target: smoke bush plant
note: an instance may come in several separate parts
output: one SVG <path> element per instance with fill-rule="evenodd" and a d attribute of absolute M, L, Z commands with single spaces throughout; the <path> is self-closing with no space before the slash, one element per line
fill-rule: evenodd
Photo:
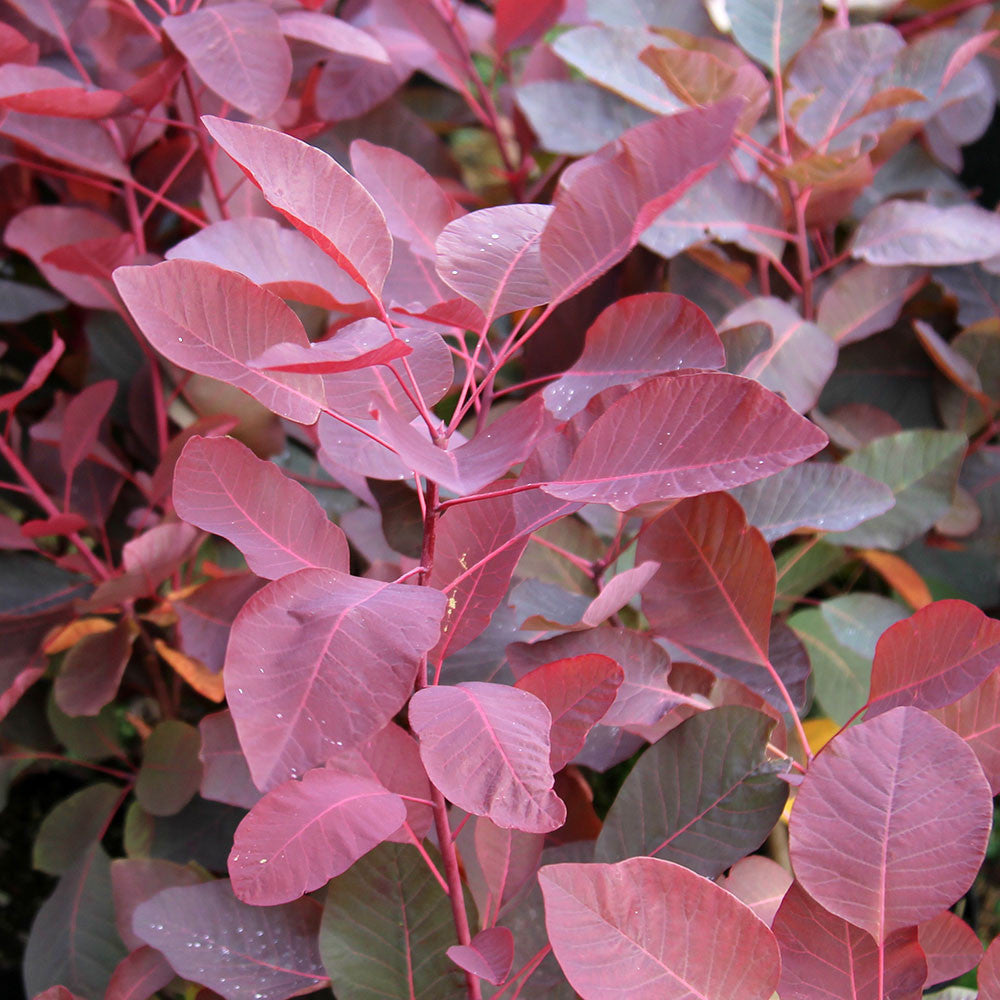
<path fill-rule="evenodd" d="M 33 922 L 23 965 L 27 994 L 52 1000 L 194 996 L 277 1000 L 331 987 L 337 998 L 913 998 L 978 966 L 979 997 L 1000 997 L 1000 959 L 951 908 L 969 889 L 984 859 L 1000 777 L 1000 623 L 982 611 L 999 605 L 1000 222 L 956 183 L 962 152 L 993 116 L 997 15 L 987 3 L 867 4 L 731 0 L 708 13 L 698 0 L 502 0 L 477 6 L 453 0 L 5 0 L 0 32 L 0 155 L 6 211 L 0 525 L 2 775 L 16 797 L 29 774 L 60 767 L 81 783 L 40 825 L 33 864 L 60 879 Z"/>

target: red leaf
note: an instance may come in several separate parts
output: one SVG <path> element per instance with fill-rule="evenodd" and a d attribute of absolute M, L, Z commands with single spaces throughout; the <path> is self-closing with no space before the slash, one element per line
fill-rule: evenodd
<path fill-rule="evenodd" d="M 596 153 L 575 163 L 563 173 L 552 212 L 541 238 L 542 262 L 554 302 L 568 298 L 623 258 L 657 216 L 718 163 L 731 144 L 733 128 L 742 109 L 742 100 L 731 99 L 709 107 L 662 117 L 632 128 Z"/>
<path fill-rule="evenodd" d="M 258 126 L 233 122 L 207 116 L 202 120 L 212 136 L 261 190 L 266 200 L 319 246 L 377 299 L 381 291 L 392 260 L 392 239 L 381 211 L 364 187 L 323 151 L 285 134 Z"/>
<path fill-rule="evenodd" d="M 249 906 L 235 898 L 228 880 L 218 880 L 191 886 L 165 889 L 136 908 L 133 925 L 137 935 L 164 955 L 178 975 L 213 990 L 227 1000 L 238 1000 L 259 994 L 262 1000 L 281 1000 L 315 990 L 328 982 L 320 957 L 317 940 L 321 909 L 311 898 L 275 907 Z M 195 941 L 201 948 L 190 947 Z"/>
<path fill-rule="evenodd" d="M 20 387 L 4 394 L 0 395 L 0 411 L 13 410 L 20 402 L 43 384 L 58 362 L 65 349 L 65 343 L 54 332 L 52 345 L 47 352 L 38 359 L 27 377 Z"/>
<path fill-rule="evenodd" d="M 994 671 L 982 684 L 960 700 L 942 709 L 934 710 L 931 714 L 968 742 L 976 754 L 994 793 L 1000 795 L 1000 671 Z"/>
<path fill-rule="evenodd" d="M 188 522 L 227 538 L 242 551 L 252 572 L 273 580 L 308 566 L 347 572 L 350 563 L 346 538 L 340 528 L 330 522 L 322 508 L 306 488 L 283 474 L 275 464 L 258 459 L 248 448 L 233 439 L 194 437 L 188 441 L 175 468 L 173 500 L 178 514 Z"/>
<path fill-rule="evenodd" d="M 474 845 L 474 862 L 478 862 L 478 872 L 472 858 L 467 857 L 470 887 L 475 895 L 479 910 L 481 926 L 488 926 L 494 922 L 503 906 L 514 897 L 527 881 L 535 877 L 545 840 L 545 835 L 501 828 L 484 815 L 475 819 L 472 837 Z M 464 853 L 469 856 L 473 851 L 469 850 Z"/>
<path fill-rule="evenodd" d="M 769 929 L 745 906 L 720 887 L 678 864 L 651 858 L 633 858 L 617 864 L 559 864 L 542 868 L 538 876 L 545 902 L 546 924 L 554 953 L 574 990 L 591 1000 L 679 1000 L 769 1000 L 777 985 L 781 967 L 777 945 Z"/>
<path fill-rule="evenodd" d="M 410 696 L 421 657 L 437 640 L 446 598 L 437 590 L 365 580 L 324 569 L 304 569 L 270 583 L 249 600 L 234 622 L 225 667 L 227 697 L 255 783 L 268 789 L 334 757 L 340 747 L 363 743 L 386 725 Z"/>
<path fill-rule="evenodd" d="M 278 15 L 269 7 L 260 3 L 239 1 L 162 19 L 162 29 L 208 86 L 227 101 L 255 118 L 268 118 L 276 112 L 284 100 L 292 77 L 291 53 L 281 32 Z"/>
<path fill-rule="evenodd" d="M 314 423 L 325 400 L 321 380 L 316 375 L 272 374 L 252 370 L 247 363 L 273 345 L 287 341 L 307 347 L 308 340 L 298 316 L 279 298 L 238 273 L 200 261 L 176 259 L 150 266 L 118 268 L 113 277 L 118 290 L 146 337 L 161 354 L 184 369 L 233 384 L 282 417 L 304 424 Z"/>
<path fill-rule="evenodd" d="M 144 946 L 126 956 L 118 965 L 109 982 L 105 1000 L 146 1000 L 173 981 L 176 973 L 159 952 L 148 946 Z"/>
<path fill-rule="evenodd" d="M 282 225 L 277 220 L 261 217 L 246 217 L 218 221 L 175 245 L 166 254 L 167 259 L 179 258 L 205 261 L 226 269 L 240 272 L 256 283 L 281 296 L 332 309 L 357 307 L 359 303 L 370 304 L 366 291 L 340 268 L 331 258 L 299 231 Z"/>
<path fill-rule="evenodd" d="M 20 534 L 29 539 L 54 535 L 67 535 L 84 530 L 89 526 L 86 519 L 76 514 L 69 513 L 55 515 L 45 519 L 38 519 L 27 521 L 20 525 Z"/>
<path fill-rule="evenodd" d="M 918 929 L 919 943 L 926 957 L 928 970 L 926 980 L 920 985 L 927 987 L 958 977 L 978 965 L 983 956 L 983 947 L 974 930 L 964 921 L 951 911 L 945 910 L 930 920 L 920 925 Z"/>
<path fill-rule="evenodd" d="M 271 347 L 262 355 L 250 363 L 251 367 L 263 370 L 297 372 L 325 375 L 354 371 L 378 365 L 387 365 L 393 361 L 413 354 L 413 348 L 403 340 L 391 338 L 383 326 L 384 343 L 361 353 L 352 345 L 345 345 L 340 338 L 311 344 L 308 348 L 293 344 L 281 344 Z"/>
<path fill-rule="evenodd" d="M 760 479 L 801 461 L 820 450 L 828 442 L 825 434 L 756 382 L 726 373 L 693 372 L 656 377 L 612 404 L 587 431 L 559 480 L 542 485 L 546 493 L 566 499 L 606 503 L 623 512 L 643 503 L 724 490 Z M 744 431 L 748 426 L 757 430 L 752 437 Z M 643 435 L 635 435 L 635 427 L 643 427 Z"/>
<path fill-rule="evenodd" d="M 0 67 L 0 107 L 27 113 L 68 118 L 100 119 L 110 116 L 122 101 L 122 94 L 112 90 L 90 90 L 78 81 L 46 66 L 25 66 L 8 63 Z"/>
<path fill-rule="evenodd" d="M 301 781 L 291 780 L 274 788 L 254 806 L 238 827 L 228 862 L 234 893 L 243 901 L 261 907 L 294 901 L 305 893 L 320 888 L 393 833 L 405 820 L 406 810 L 402 800 L 375 781 L 319 768 L 306 773 Z"/>
<path fill-rule="evenodd" d="M 517 310 L 529 308 L 549 301 L 552 296 L 548 280 L 541 266 L 540 241 L 543 230 L 552 213 L 551 205 L 517 204 L 489 208 L 470 213 L 446 225 L 436 241 L 436 268 L 441 279 L 482 310 L 485 320 L 484 328 L 495 318 Z"/>
<path fill-rule="evenodd" d="M 448 948 L 447 954 L 460 968 L 495 985 L 500 985 L 505 981 L 512 968 L 514 956 L 514 938 L 512 933 L 507 927 L 491 927 L 479 932 L 467 946 L 455 945 Z"/>
<path fill-rule="evenodd" d="M 59 441 L 60 462 L 67 477 L 71 479 L 76 468 L 89 454 L 98 438 L 102 423 L 113 403 L 119 384 L 114 380 L 109 379 L 88 386 L 73 398 L 67 406 L 63 423 L 64 432 Z"/>
<path fill-rule="evenodd" d="M 495 9 L 495 44 L 498 55 L 502 55 L 512 48 L 532 44 L 542 37 L 559 20 L 566 6 L 566 0 L 498 0 Z"/>
<path fill-rule="evenodd" d="M 796 881 L 787 892 L 771 926 L 781 949 L 782 973 L 779 989 L 782 1000 L 843 1000 L 846 996 L 858 1000 L 911 999 L 920 995 L 928 967 L 913 928 L 907 928 L 892 936 L 884 948 L 883 991 L 878 990 L 879 947 L 869 933 L 826 911 Z"/>
<path fill-rule="evenodd" d="M 992 821 L 992 796 L 971 748 L 947 728 L 916 708 L 901 707 L 839 733 L 813 761 L 797 793 L 790 824 L 790 849 L 794 871 L 807 892 L 829 911 L 868 931 L 880 943 L 893 931 L 927 921 L 962 895 L 970 886 L 983 859 Z M 936 871 L 933 880 L 925 877 L 929 865 Z"/>
<path fill-rule="evenodd" d="M 958 600 L 942 600 L 929 605 L 887 629 L 878 642 L 872 668 L 870 696 L 866 718 L 872 718 L 900 705 L 911 705 L 926 710 L 942 708 L 969 693 L 1000 665 L 1000 621 L 988 617 L 972 604 Z"/>
<path fill-rule="evenodd" d="M 589 328 L 582 356 L 557 380 L 546 387 L 543 393 L 547 408 L 562 420 L 568 420 L 583 409 L 592 397 L 608 387 L 639 382 L 651 376 L 682 368 L 721 368 L 725 362 L 725 353 L 721 342 L 709 319 L 699 307 L 684 297 L 668 293 L 648 293 L 622 298 L 606 308 Z"/>
<path fill-rule="evenodd" d="M 419 740 L 421 757 L 432 782 L 456 805 L 477 815 L 486 815 L 499 827 L 542 833 L 557 829 L 566 819 L 565 807 L 553 790 L 554 778 L 549 761 L 551 714 L 541 701 L 529 693 L 499 684 L 468 682 L 453 686 L 428 687 L 416 692 L 410 702 L 409 721 Z"/>
<path fill-rule="evenodd" d="M 122 618 L 113 629 L 85 636 L 66 655 L 54 685 L 54 697 L 60 708 L 69 716 L 94 716 L 114 698 L 131 655 L 132 645 L 139 631 L 131 620 Z"/>
<path fill-rule="evenodd" d="M 603 717 L 614 700 L 624 677 L 623 669 L 613 660 L 597 653 L 550 662 L 524 675 L 516 682 L 515 687 L 532 693 L 546 705 L 552 715 L 550 760 L 553 771 L 559 771 L 579 753 L 592 726 Z"/>

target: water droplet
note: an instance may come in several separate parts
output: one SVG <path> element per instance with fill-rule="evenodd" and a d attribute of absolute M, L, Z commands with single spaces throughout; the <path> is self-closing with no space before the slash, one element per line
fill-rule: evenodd
<path fill-rule="evenodd" d="M 179 343 L 183 343 L 183 337 L 178 337 L 177 339 Z"/>
<path fill-rule="evenodd" d="M 491 233 L 491 238 L 494 239 L 498 239 L 500 238 L 500 234 L 496 233 Z"/>
<path fill-rule="evenodd" d="M 450 272 L 453 276 L 457 276 L 459 272 L 457 272 L 459 271 L 454 269 Z"/>

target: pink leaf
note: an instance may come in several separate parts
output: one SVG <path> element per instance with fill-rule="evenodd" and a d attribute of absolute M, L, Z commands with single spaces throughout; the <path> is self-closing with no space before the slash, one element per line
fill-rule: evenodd
<path fill-rule="evenodd" d="M 743 103 L 733 98 L 708 108 L 677 113 L 634 127 L 593 155 L 573 164 L 562 176 L 552 212 L 541 238 L 542 262 L 555 302 L 569 297 L 623 258 L 636 243 L 644 230 L 691 185 L 711 170 L 727 151 Z"/>
<path fill-rule="evenodd" d="M 532 832 L 548 832 L 561 826 L 566 817 L 565 807 L 553 790 L 554 776 L 549 762 L 551 714 L 541 701 L 529 693 L 499 684 L 468 682 L 453 686 L 423 688 L 412 697 L 409 709 L 410 724 L 419 739 L 421 756 L 432 782 L 455 804 L 474 814 L 487 816 L 498 826 Z"/>
<path fill-rule="evenodd" d="M 84 1000 L 77 994 L 72 992 L 65 987 L 60 985 L 56 985 L 36 994 L 33 1000 Z"/>
<path fill-rule="evenodd" d="M 205 116 L 204 123 L 211 135 L 261 190 L 266 200 L 311 239 L 375 297 L 380 294 L 392 260 L 392 239 L 381 211 L 364 187 L 321 150 L 283 133 L 256 126 Z"/>
<path fill-rule="evenodd" d="M 178 618 L 179 647 L 184 653 L 197 659 L 213 673 L 219 673 L 222 669 L 232 623 L 241 607 L 265 582 L 252 574 L 246 573 L 209 580 L 188 595 L 171 601 Z"/>
<path fill-rule="evenodd" d="M 187 443 L 176 466 L 173 499 L 179 516 L 207 531 L 224 536 L 242 551 L 252 572 L 273 580 L 303 568 L 314 567 L 347 571 L 350 565 L 347 540 L 340 528 L 330 522 L 318 502 L 305 487 L 284 475 L 275 464 L 258 459 L 249 449 L 232 438 L 193 438 Z"/>
<path fill-rule="evenodd" d="M 625 607 L 637 595 L 655 575 L 659 568 L 659 563 L 655 561 L 646 561 L 613 577 L 603 588 L 600 593 L 589 605 L 580 620 L 581 624 L 588 627 L 596 627 Z"/>
<path fill-rule="evenodd" d="M 233 805 L 250 810 L 262 796 L 254 786 L 245 757 L 239 743 L 231 713 L 226 710 L 202 717 L 199 726 L 201 745 L 199 756 L 203 765 L 200 792 L 203 798 Z"/>
<path fill-rule="evenodd" d="M 952 904 L 969 888 L 982 862 L 992 820 L 992 795 L 974 754 L 965 742 L 937 721 L 915 708 L 901 707 L 839 733 L 814 760 L 797 793 L 790 824 L 790 849 L 794 871 L 807 892 L 829 911 L 868 931 L 880 943 L 896 930 L 924 922 Z M 935 879 L 926 879 L 927 866 L 934 866 Z"/>
<path fill-rule="evenodd" d="M 69 716 L 94 716 L 114 698 L 131 655 L 132 645 L 139 631 L 129 619 L 123 618 L 113 629 L 85 636 L 67 653 L 54 685 L 54 696 L 59 707 Z"/>
<path fill-rule="evenodd" d="M 350 153 L 354 176 L 366 189 L 381 209 L 393 237 L 408 243 L 417 256 L 433 260 L 435 256 L 435 242 L 442 230 L 456 215 L 456 205 L 424 168 L 404 154 L 388 146 L 379 146 L 358 138 L 351 144 Z"/>
<path fill-rule="evenodd" d="M 825 434 L 756 382 L 726 373 L 692 372 L 654 378 L 611 405 L 588 430 L 559 480 L 542 486 L 546 493 L 566 499 L 602 502 L 624 512 L 642 503 L 717 491 L 752 482 L 804 460 L 827 444 Z M 635 437 L 634 428 L 643 427 L 643 436 Z M 751 425 L 757 432 L 751 436 L 744 432 Z"/>
<path fill-rule="evenodd" d="M 740 860 L 732 867 L 727 875 L 718 879 L 717 883 L 742 901 L 768 926 L 772 926 L 775 915 L 793 880 L 788 871 L 778 863 L 762 855 L 751 855 Z"/>
<path fill-rule="evenodd" d="M 321 380 L 316 375 L 272 374 L 251 369 L 247 363 L 273 345 L 288 341 L 304 347 L 309 343 L 298 316 L 279 298 L 240 274 L 200 261 L 174 259 L 149 267 L 120 267 L 113 276 L 118 290 L 146 337 L 161 354 L 182 368 L 231 383 L 279 415 L 303 424 L 313 424 L 325 399 Z"/>
<path fill-rule="evenodd" d="M 132 952 L 119 963 L 110 980 L 104 1000 L 146 1000 L 173 981 L 176 973 L 160 953 L 147 945 Z"/>
<path fill-rule="evenodd" d="M 499 478 L 514 465 L 526 459 L 532 450 L 543 423 L 543 406 L 539 396 L 533 396 L 512 410 L 505 413 L 478 433 L 468 442 L 452 450 L 437 447 L 402 415 L 394 409 L 384 409 L 377 414 L 378 433 L 392 448 L 406 466 L 460 495 L 471 495 Z"/>
<path fill-rule="evenodd" d="M 143 902 L 151 898 L 165 888 L 196 885 L 206 881 L 207 876 L 187 866 L 161 859 L 145 858 L 115 859 L 111 865 L 111 882 L 116 926 L 121 939 L 131 952 L 144 947 L 144 941 L 132 931 L 133 912 Z"/>
<path fill-rule="evenodd" d="M 979 997 L 983 1000 L 1000 1000 L 1000 937 L 996 937 L 991 943 L 987 950 L 985 955 L 980 964 L 978 972 Z"/>
<path fill-rule="evenodd" d="M 774 392 L 780 393 L 795 410 L 805 413 L 815 405 L 836 364 L 838 351 L 836 343 L 817 324 L 804 320 L 796 310 L 781 299 L 768 296 L 753 299 L 729 313 L 724 324 L 725 328 L 739 327 L 754 322 L 764 322 L 772 328 L 773 336 L 770 346 L 753 357 L 744 368 L 742 374 L 755 379 Z"/>
<path fill-rule="evenodd" d="M 246 603 L 233 625 L 225 669 L 227 697 L 254 780 L 259 788 L 270 788 L 334 757 L 340 747 L 363 743 L 386 725 L 410 696 L 421 657 L 437 640 L 446 598 L 437 590 L 365 580 L 324 569 L 304 569 L 267 585 Z"/>
<path fill-rule="evenodd" d="M 1000 665 L 1000 621 L 988 617 L 972 604 L 958 600 L 942 600 L 930 604 L 887 629 L 878 642 L 873 663 L 867 718 L 879 715 L 899 705 L 911 705 L 926 710 L 942 708 L 969 693 Z"/>
<path fill-rule="evenodd" d="M 57 334 L 53 334 L 52 346 L 36 362 L 28 376 L 19 387 L 8 392 L 0 395 L 0 411 L 13 410 L 20 402 L 43 384 L 58 362 L 65 349 L 65 343 L 59 338 Z"/>
<path fill-rule="evenodd" d="M 546 705 L 552 715 L 550 763 L 554 772 L 562 769 L 582 748 L 588 732 L 605 714 L 614 700 L 624 677 L 622 669 L 613 659 L 597 654 L 586 654 L 545 664 L 524 675 L 516 682 L 515 687 L 532 693 Z"/>
<path fill-rule="evenodd" d="M 478 864 L 483 883 L 480 887 L 474 877 L 475 866 L 470 866 L 470 887 L 475 894 L 480 910 L 480 924 L 485 927 L 495 920 L 502 907 L 516 895 L 529 879 L 533 879 L 536 874 L 545 839 L 544 835 L 499 827 L 487 817 L 481 815 L 475 819 L 473 835 L 475 860 Z"/>
<path fill-rule="evenodd" d="M 918 929 L 919 943 L 926 957 L 928 969 L 924 988 L 958 977 L 978 965 L 983 956 L 983 948 L 976 933 L 966 922 L 950 911 L 944 910 L 932 919 L 920 925 Z"/>
<path fill-rule="evenodd" d="M 92 120 L 52 117 L 9 111 L 0 121 L 0 135 L 24 144 L 47 157 L 68 165 L 76 171 L 85 170 L 120 181 L 129 181 L 130 173 L 118 149 L 101 123 Z M 43 206 L 47 208 L 58 208 L 63 211 L 87 211 L 83 209 L 65 209 L 60 206 Z"/>
<path fill-rule="evenodd" d="M 714 327 L 701 309 L 684 297 L 668 293 L 648 293 L 623 298 L 606 308 L 588 329 L 583 354 L 560 378 L 546 387 L 543 393 L 547 408 L 561 420 L 568 420 L 582 410 L 593 396 L 611 386 L 631 384 L 679 368 L 721 368 L 725 362 L 725 352 Z"/>
<path fill-rule="evenodd" d="M 321 886 L 345 870 L 399 827 L 407 815 L 403 801 L 374 780 L 341 774 L 321 768 L 307 772 L 301 781 L 289 781 L 274 788 L 254 806 L 238 827 L 228 865 L 235 895 L 243 901 L 260 907 L 289 902 Z"/>
<path fill-rule="evenodd" d="M 480 307 L 488 324 L 496 317 L 547 302 L 552 296 L 548 280 L 541 266 L 540 241 L 542 232 L 553 211 L 552 206 L 536 204 L 515 204 L 484 209 L 467 214 L 445 226 L 436 241 L 436 268 L 441 278 L 456 291 Z"/>
<path fill-rule="evenodd" d="M 777 985 L 781 968 L 777 945 L 769 929 L 744 905 L 720 887 L 678 864 L 651 858 L 633 858 L 617 864 L 559 864 L 542 868 L 538 876 L 545 902 L 546 924 L 554 953 L 574 990 L 591 1000 L 689 1000 L 769 1000 Z"/>
<path fill-rule="evenodd" d="M 71 480 L 76 468 L 89 454 L 97 440 L 102 424 L 114 400 L 118 386 L 117 381 L 109 379 L 90 385 L 73 398 L 67 407 L 63 423 L 64 432 L 59 442 L 60 461 L 67 476 Z"/>
<path fill-rule="evenodd" d="M 891 936 L 884 948 L 884 975 L 881 994 L 878 988 L 879 947 L 870 934 L 825 910 L 798 883 L 794 883 L 785 896 L 771 926 L 781 949 L 782 973 L 779 989 L 782 1000 L 843 1000 L 846 996 L 858 1000 L 906 999 L 921 996 L 927 965 L 913 928 L 907 928 Z"/>
<path fill-rule="evenodd" d="M 911 267 L 879 267 L 865 263 L 860 263 L 839 275 L 820 298 L 816 322 L 835 341 L 841 346 L 858 341 L 893 326 L 904 305 L 927 280 L 926 271 Z"/>
<path fill-rule="evenodd" d="M 274 114 L 285 99 L 292 76 L 291 54 L 281 31 L 278 16 L 270 7 L 260 3 L 239 0 L 231 3 L 164 18 L 162 24 L 164 32 L 208 86 L 227 101 L 253 117 L 267 118 Z"/>
<path fill-rule="evenodd" d="M 413 353 L 412 347 L 403 340 L 390 338 L 386 333 L 382 344 L 360 353 L 351 345 L 345 345 L 339 340 L 330 340 L 312 344 L 307 348 L 294 344 L 279 344 L 270 348 L 262 355 L 250 363 L 250 367 L 271 371 L 288 371 L 327 375 L 354 371 L 378 365 L 387 365 L 393 361 Z"/>
<path fill-rule="evenodd" d="M 367 307 L 370 301 L 366 291 L 348 275 L 326 254 L 300 231 L 281 225 L 277 220 L 261 217 L 247 217 L 218 221 L 176 244 L 166 254 L 167 259 L 181 258 L 205 261 L 244 274 L 253 281 L 282 297 L 295 299 L 325 308 L 357 307 L 360 302 Z"/>
<path fill-rule="evenodd" d="M 1000 671 L 994 671 L 985 681 L 963 698 L 945 708 L 934 710 L 931 714 L 968 742 L 976 754 L 981 766 L 989 781 L 994 794 L 1000 794 Z"/>
<path fill-rule="evenodd" d="M 8 63 L 0 67 L 0 107 L 27 113 L 69 118 L 101 119 L 110 116 L 123 100 L 122 94 L 114 90 L 88 89 L 78 81 L 46 66 L 26 66 Z"/>
<path fill-rule="evenodd" d="M 312 991 L 328 983 L 316 943 L 322 909 L 311 898 L 275 907 L 251 906 L 236 900 L 228 880 L 216 880 L 197 885 L 165 889 L 137 907 L 133 921 L 134 933 L 164 955 L 178 975 L 213 990 L 227 1000 L 239 1000 L 259 994 L 261 1000 L 281 1000 Z M 190 947 L 194 941 L 203 947 Z"/>
<path fill-rule="evenodd" d="M 512 968 L 514 956 L 514 936 L 508 928 L 499 926 L 486 929 L 477 933 L 468 946 L 454 945 L 448 948 L 447 954 L 460 968 L 495 985 L 500 985 L 505 981 Z"/>

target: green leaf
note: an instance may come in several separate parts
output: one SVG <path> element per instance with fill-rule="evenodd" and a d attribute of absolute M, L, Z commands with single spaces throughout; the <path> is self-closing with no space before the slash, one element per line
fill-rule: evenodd
<path fill-rule="evenodd" d="M 449 899 L 414 846 L 386 842 L 376 848 L 329 884 L 320 932 L 320 952 L 338 1000 L 384 1000 L 388 997 L 413 1000 L 464 1000 L 466 995 L 465 976 L 446 956 L 446 948 L 457 943 Z M 440 868 L 437 853 L 430 848 L 431 857 Z M 467 910 L 473 906 L 467 896 Z"/>
<path fill-rule="evenodd" d="M 644 854 L 681 864 L 707 877 L 714 877 L 760 846 L 777 821 L 787 797 L 787 786 L 765 755 L 765 745 L 776 720 L 743 706 L 726 706 L 694 716 L 673 729 L 644 754 L 628 776 L 607 817 L 596 845 L 595 860 L 615 862 Z"/>
<path fill-rule="evenodd" d="M 896 507 L 848 531 L 830 533 L 826 539 L 837 544 L 894 550 L 902 548 L 927 531 L 950 506 L 967 443 L 966 435 L 955 432 L 928 430 L 910 430 L 878 438 L 855 451 L 844 460 L 844 464 L 888 485 L 896 496 Z"/>
<path fill-rule="evenodd" d="M 50 811 L 41 824 L 33 849 L 33 867 L 53 875 L 62 875 L 100 839 L 122 795 L 122 789 L 109 783 L 98 783 L 82 789 L 60 802 Z"/>
<path fill-rule="evenodd" d="M 198 730 L 187 724 L 173 719 L 158 724 L 146 741 L 143 762 L 136 781 L 135 791 L 138 801 L 147 812 L 155 816 L 170 816 L 179 812 L 193 797 L 201 786 L 202 766 L 198 756 L 201 742 Z"/>

